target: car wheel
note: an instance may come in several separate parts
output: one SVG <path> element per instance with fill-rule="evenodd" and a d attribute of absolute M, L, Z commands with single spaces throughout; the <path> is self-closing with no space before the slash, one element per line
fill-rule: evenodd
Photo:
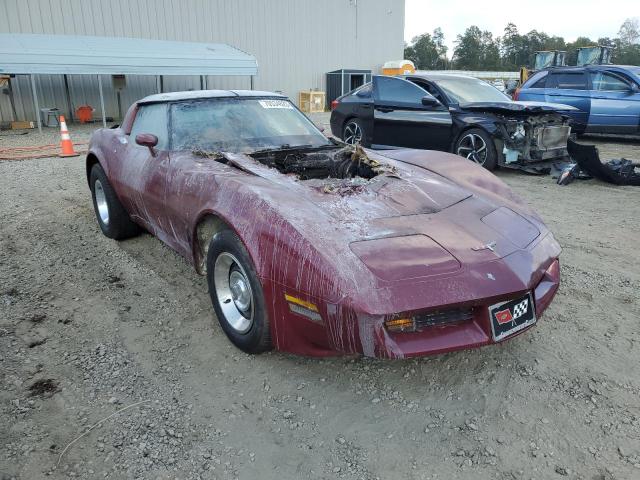
<path fill-rule="evenodd" d="M 482 129 L 475 128 L 464 131 L 458 139 L 455 145 L 454 152 L 459 155 L 464 157 L 484 167 L 489 170 L 494 170 L 498 163 L 498 153 L 496 149 L 495 144 L 491 137 Z"/>
<path fill-rule="evenodd" d="M 121 204 L 107 178 L 105 172 L 99 164 L 95 164 L 91 169 L 90 178 L 90 185 L 95 213 L 100 227 L 104 235 L 110 238 L 118 240 L 129 238 L 136 235 L 140 232 L 140 227 L 131 220 L 129 215 Z"/>
<path fill-rule="evenodd" d="M 343 134 L 342 138 L 345 143 L 353 145 L 358 144 L 362 144 L 364 140 L 365 136 L 365 131 L 361 121 L 358 119 L 354 118 L 347 121 L 344 126 L 343 130 Z"/>
<path fill-rule="evenodd" d="M 268 317 L 261 285 L 248 253 L 237 236 L 231 230 L 224 230 L 215 234 L 210 242 L 207 255 L 207 279 L 211 300 L 220 325 L 227 336 L 236 347 L 248 353 L 260 353 L 272 349 Z"/>

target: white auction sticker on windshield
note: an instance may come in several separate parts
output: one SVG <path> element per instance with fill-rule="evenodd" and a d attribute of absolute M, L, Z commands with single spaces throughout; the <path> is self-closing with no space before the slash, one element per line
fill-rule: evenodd
<path fill-rule="evenodd" d="M 288 101 L 284 100 L 259 100 L 260 105 L 264 108 L 279 108 L 292 109 L 293 107 Z"/>

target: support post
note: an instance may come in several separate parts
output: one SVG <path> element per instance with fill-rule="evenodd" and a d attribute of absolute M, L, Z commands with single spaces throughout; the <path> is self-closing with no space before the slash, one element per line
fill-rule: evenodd
<path fill-rule="evenodd" d="M 35 78 L 33 74 L 30 74 L 30 79 L 32 91 L 34 106 L 37 120 L 38 130 L 42 134 L 42 124 L 40 116 L 40 112 L 38 100 L 37 95 L 37 91 L 35 82 Z"/>
<path fill-rule="evenodd" d="M 15 122 L 16 121 L 18 120 L 13 90 L 12 81 L 11 82 L 12 77 L 10 76 L 9 75 L 8 82 L 8 91 L 12 114 L 12 118 Z"/>
<path fill-rule="evenodd" d="M 252 74 L 250 77 L 250 90 L 254 90 L 254 77 Z"/>
<path fill-rule="evenodd" d="M 74 121 L 72 104 L 71 102 L 71 98 L 68 79 L 68 75 L 64 74 L 63 76 L 66 96 L 66 100 L 68 112 L 68 116 L 69 122 L 73 122 Z"/>
<path fill-rule="evenodd" d="M 103 87 L 102 82 L 101 75 L 97 75 L 98 81 L 99 90 L 100 98 L 101 109 L 103 128 L 106 128 L 106 119 L 104 103 Z"/>
<path fill-rule="evenodd" d="M 205 90 L 204 84 L 205 80 L 204 79 L 204 75 L 200 75 L 200 90 Z"/>
<path fill-rule="evenodd" d="M 156 89 L 158 94 L 161 93 L 161 83 L 160 76 L 158 75 L 156 75 Z"/>

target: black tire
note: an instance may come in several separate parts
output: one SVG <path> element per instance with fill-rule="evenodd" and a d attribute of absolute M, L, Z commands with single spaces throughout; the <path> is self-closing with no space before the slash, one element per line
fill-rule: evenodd
<path fill-rule="evenodd" d="M 365 146 L 366 138 L 366 130 L 361 120 L 357 118 L 351 118 L 344 123 L 342 134 L 342 138 L 344 142 L 353 145 L 358 143 Z"/>
<path fill-rule="evenodd" d="M 221 327 L 227 336 L 235 346 L 246 353 L 255 354 L 261 353 L 272 349 L 269 320 L 261 284 L 250 257 L 239 238 L 230 230 L 222 230 L 214 235 L 209 244 L 207 255 L 207 281 L 212 304 Z M 250 300 L 250 308 L 244 310 L 239 307 L 234 292 L 227 291 L 225 286 L 221 284 L 226 276 L 227 284 L 231 285 L 233 275 L 238 275 L 242 277 L 244 282 L 248 281 Z M 231 265 L 227 271 L 226 263 L 231 260 L 237 265 Z M 247 326 L 241 328 L 243 321 L 250 322 Z"/>
<path fill-rule="evenodd" d="M 134 223 L 120 202 L 112 188 L 103 169 L 99 164 L 95 164 L 92 168 L 90 174 L 90 186 L 95 214 L 99 225 L 104 235 L 115 240 L 120 240 L 132 237 L 140 233 L 140 227 Z M 105 219 L 99 209 L 96 197 L 96 185 L 98 185 L 98 195 L 106 201 L 107 214 Z M 105 202 L 100 202 L 103 210 Z"/>
<path fill-rule="evenodd" d="M 478 128 L 474 128 L 463 131 L 456 141 L 453 152 L 479 164 L 488 170 L 493 170 L 498 166 L 502 153 L 497 151 L 495 142 L 485 130 Z M 476 145 L 480 145 L 477 141 L 478 137 L 481 138 L 486 150 L 486 156 L 482 156 L 481 153 L 477 153 L 473 156 L 473 152 L 467 149 L 473 147 L 473 141 Z M 478 152 L 482 147 L 476 147 Z"/>

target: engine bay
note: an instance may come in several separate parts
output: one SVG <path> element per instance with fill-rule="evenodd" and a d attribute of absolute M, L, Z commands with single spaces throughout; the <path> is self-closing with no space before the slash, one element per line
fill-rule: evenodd
<path fill-rule="evenodd" d="M 525 161 L 538 161 L 567 156 L 566 147 L 570 132 L 569 120 L 565 116 L 555 113 L 541 115 L 529 116 L 524 118 L 502 117 L 503 121 L 500 125 L 502 132 L 502 138 L 506 152 L 505 163 L 514 163 L 518 160 Z M 513 155 L 509 155 L 510 151 L 517 151 L 517 158 Z"/>
<path fill-rule="evenodd" d="M 308 149 L 288 149 L 261 151 L 250 154 L 252 158 L 269 167 L 277 169 L 282 174 L 295 174 L 300 180 L 323 179 L 345 179 L 360 178 L 368 180 L 373 178 L 382 173 L 395 171 L 392 167 L 381 163 L 368 157 L 365 151 L 359 146 L 332 147 L 312 150 Z"/>

